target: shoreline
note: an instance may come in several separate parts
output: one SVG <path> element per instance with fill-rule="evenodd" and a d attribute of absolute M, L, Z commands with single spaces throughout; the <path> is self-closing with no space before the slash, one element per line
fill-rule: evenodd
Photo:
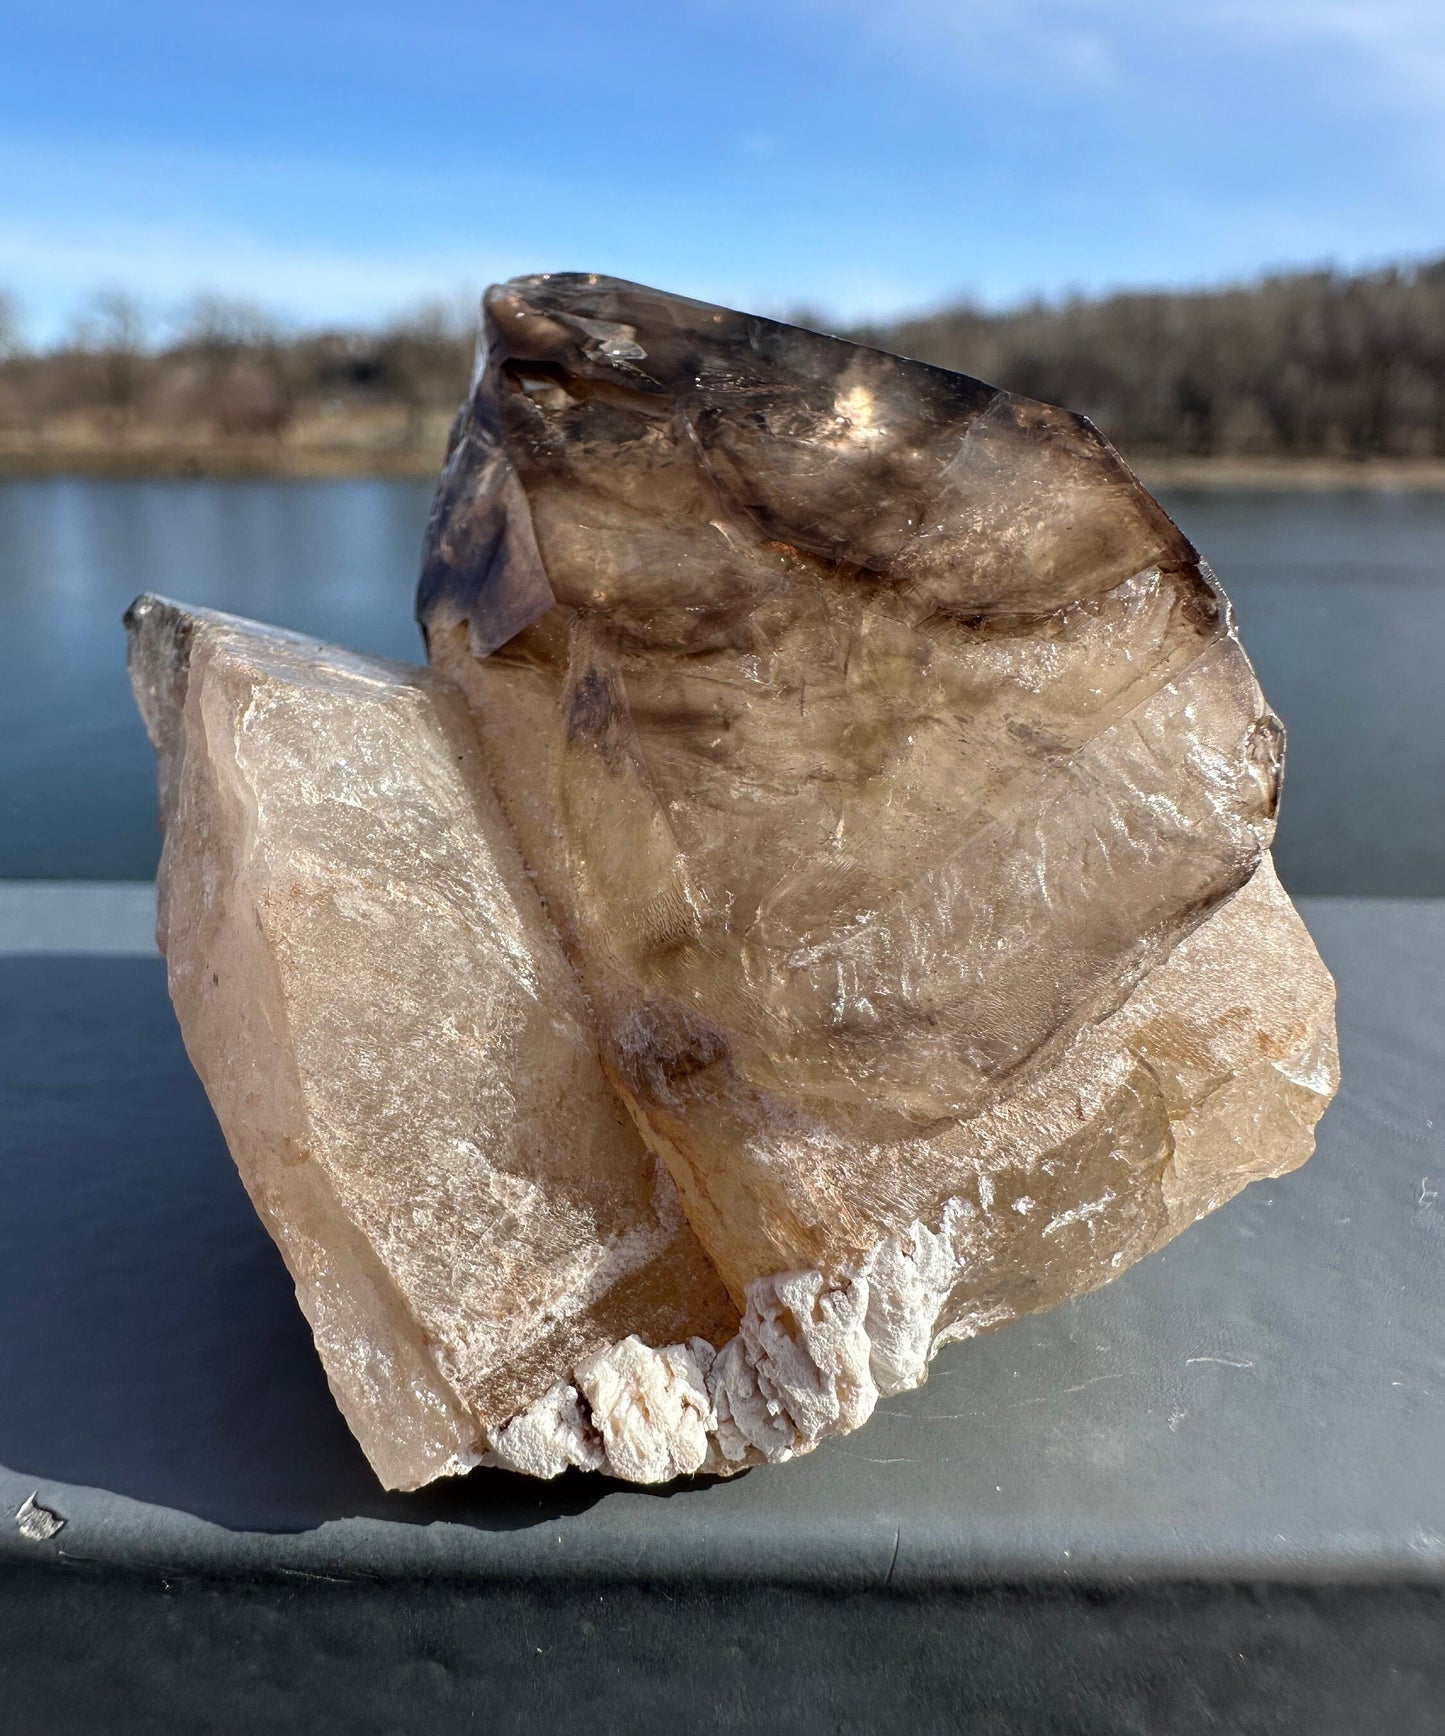
<path fill-rule="evenodd" d="M 104 446 L 48 445 L 0 447 L 0 481 L 72 478 L 95 480 L 433 480 L 440 474 L 443 453 L 432 446 L 361 447 L 340 445 L 294 445 L 260 440 L 204 444 L 172 444 Z"/>
<path fill-rule="evenodd" d="M 1341 458 L 1135 457 L 1125 459 L 1151 490 L 1223 489 L 1301 491 L 1445 492 L 1445 459 Z"/>
<path fill-rule="evenodd" d="M 430 431 L 424 438 L 342 441 L 247 438 L 207 441 L 0 439 L 0 481 L 72 478 L 123 480 L 434 480 L 440 474 L 445 444 Z M 1126 460 L 1151 490 L 1234 489 L 1265 491 L 1342 490 L 1398 492 L 1445 492 L 1445 459 L 1220 457 L 1125 454 Z"/>

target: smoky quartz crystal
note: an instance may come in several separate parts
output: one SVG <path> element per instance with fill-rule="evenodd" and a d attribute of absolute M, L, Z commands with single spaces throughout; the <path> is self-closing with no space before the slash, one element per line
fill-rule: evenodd
<path fill-rule="evenodd" d="M 785 1459 L 864 1422 L 880 1396 L 919 1384 L 936 1348 L 1103 1284 L 1255 1179 L 1298 1166 L 1337 1083 L 1332 984 L 1269 862 L 1284 748 L 1211 571 L 1099 433 L 1082 417 L 873 349 L 608 278 L 549 274 L 488 291 L 482 364 L 457 423 L 427 534 L 417 605 L 431 671 L 389 666 L 150 598 L 132 612 L 132 671 L 161 761 L 166 838 L 161 931 L 185 1035 L 252 1194 L 288 1259 L 340 1404 L 384 1480 L 403 1487 L 482 1461 L 550 1476 L 572 1464 L 648 1481 Z"/>

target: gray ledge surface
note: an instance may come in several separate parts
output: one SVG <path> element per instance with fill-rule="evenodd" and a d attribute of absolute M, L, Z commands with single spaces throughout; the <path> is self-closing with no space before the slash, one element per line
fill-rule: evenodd
<path fill-rule="evenodd" d="M 150 882 L 82 882 L 0 881 L 0 955 L 46 953 L 61 955 L 144 956 L 155 955 L 155 887 Z"/>
<path fill-rule="evenodd" d="M 1344 1084 L 1313 1160 L 1295 1175 L 1254 1188 L 1102 1292 L 941 1354 L 926 1388 L 885 1402 L 865 1430 L 790 1465 L 649 1493 L 574 1474 L 547 1486 L 490 1470 L 407 1497 L 380 1491 L 334 1407 L 281 1263 L 250 1208 L 178 1038 L 162 973 L 135 925 L 150 889 L 10 887 L 0 899 L 0 1238 L 0 1561 L 72 1560 L 163 1570 L 353 1580 L 453 1575 L 534 1581 L 559 1576 L 913 1585 L 1178 1579 L 1445 1581 L 1445 902 L 1314 899 L 1301 906 L 1339 983 Z M 65 1521 L 49 1541 L 26 1536 L 14 1516 L 30 1495 Z M 106 946 L 92 924 L 100 894 L 131 915 Z"/>

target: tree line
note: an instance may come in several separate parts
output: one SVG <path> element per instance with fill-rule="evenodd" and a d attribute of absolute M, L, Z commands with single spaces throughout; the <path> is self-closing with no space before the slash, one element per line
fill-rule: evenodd
<path fill-rule="evenodd" d="M 1445 257 L 1428 264 L 1349 274 L 1325 270 L 1271 276 L 1247 286 L 1194 292 L 1134 292 L 1029 305 L 999 314 L 964 305 L 857 334 L 918 359 L 961 370 L 1026 395 L 1083 411 L 1125 450 L 1180 455 L 1445 456 L 1445 262 Z"/>
<path fill-rule="evenodd" d="M 1161 455 L 1445 457 L 1445 263 L 1354 273 L 1320 270 L 1271 276 L 1247 285 L 1216 290 L 1136 292 L 1035 303 L 1000 312 L 965 304 L 844 334 L 1085 412 L 1128 452 Z M 161 332 L 139 300 L 116 288 L 94 294 L 65 341 L 40 351 L 28 349 L 15 303 L 0 293 L 0 433 L 42 432 L 59 419 L 91 417 L 110 430 L 207 428 L 215 435 L 283 436 L 300 415 L 388 409 L 404 431 L 418 432 L 464 393 L 471 365 L 473 315 L 470 306 L 439 301 L 377 330 L 288 331 L 253 305 L 220 296 L 198 296 Z M 817 315 L 799 314 L 799 322 L 830 329 Z"/>
<path fill-rule="evenodd" d="M 377 330 L 292 330 L 257 304 L 215 293 L 197 296 L 163 322 L 137 296 L 109 287 L 92 294 L 63 340 L 42 350 L 27 347 L 14 300 L 0 292 L 0 433 L 41 435 L 59 425 L 88 419 L 117 436 L 136 431 L 280 438 L 303 416 L 380 409 L 396 413 L 404 434 L 419 432 L 430 411 L 452 409 L 467 385 L 475 342 L 472 306 L 438 299 Z"/>

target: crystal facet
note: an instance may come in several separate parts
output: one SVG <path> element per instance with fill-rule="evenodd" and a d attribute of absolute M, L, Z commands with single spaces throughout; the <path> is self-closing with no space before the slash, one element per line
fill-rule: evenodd
<path fill-rule="evenodd" d="M 1283 746 L 1209 569 L 1087 421 L 918 363 L 609 279 L 523 278 L 487 294 L 485 363 L 459 421 L 429 529 L 418 601 L 432 676 L 149 601 L 137 608 L 132 664 L 160 760 L 167 830 L 162 927 L 182 1026 L 254 1197 L 287 1254 L 342 1404 L 385 1480 L 410 1484 L 483 1457 L 545 1476 L 572 1464 L 648 1481 L 791 1456 L 865 1421 L 879 1395 L 919 1384 L 935 1348 L 1102 1284 L 1254 1179 L 1301 1163 L 1336 1082 L 1332 985 L 1269 863 Z M 321 1174 L 339 1253 L 302 1251 Z"/>
<path fill-rule="evenodd" d="M 468 716 L 455 691 L 423 670 L 369 660 L 276 631 L 146 598 L 130 611 L 132 674 L 161 762 L 166 824 L 158 930 L 188 1050 L 213 1102 L 252 1200 L 286 1258 L 336 1396 L 383 1481 L 407 1488 L 476 1461 L 485 1427 L 506 1422 L 571 1366 L 637 1331 L 660 1343 L 734 1330 L 737 1314 L 683 1218 L 672 1183 L 647 1151 L 602 1074 L 584 1000 L 488 790 Z"/>

